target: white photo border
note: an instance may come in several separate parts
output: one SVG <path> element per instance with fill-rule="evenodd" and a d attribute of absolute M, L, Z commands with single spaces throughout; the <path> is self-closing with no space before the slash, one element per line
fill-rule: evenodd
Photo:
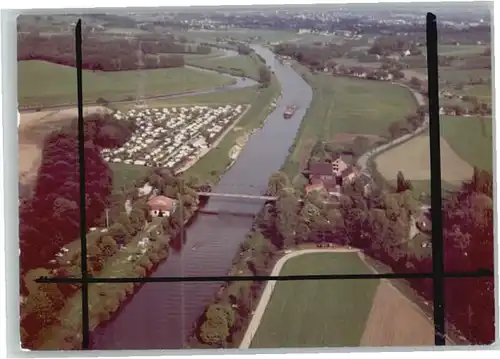
<path fill-rule="evenodd" d="M 403 348 L 383 348 L 313 349 L 258 349 L 240 350 L 236 349 L 214 350 L 167 350 L 87 351 L 29 351 L 20 349 L 19 320 L 19 249 L 18 174 L 18 137 L 14 118 L 17 118 L 17 77 L 16 40 L 16 19 L 19 14 L 40 13 L 63 13 L 70 9 L 83 13 L 102 11 L 108 9 L 117 12 L 132 11 L 140 8 L 177 6 L 175 2 L 155 0 L 134 1 L 130 0 L 73 1 L 69 3 L 61 0 L 46 0 L 42 2 L 31 0 L 19 0 L 14 3 L 1 4 L 0 22 L 1 69 L 0 76 L 1 87 L 0 116 L 0 157 L 2 164 L 0 175 L 0 237 L 2 246 L 6 250 L 0 250 L 0 278 L 5 279 L 0 281 L 0 358 L 22 357 L 41 358 L 62 358 L 111 357 L 148 358 L 153 356 L 160 358 L 180 358 L 186 355 L 197 357 L 215 355 L 225 355 L 228 359 L 241 358 L 249 354 L 256 355 L 260 358 L 304 358 L 312 355 L 316 358 L 328 358 L 335 354 L 340 359 L 354 359 L 372 357 L 401 358 L 402 352 L 407 356 L 416 358 L 424 355 L 430 358 L 447 354 L 456 359 L 470 357 L 469 351 L 473 350 L 481 357 L 493 357 L 497 344 L 487 347 L 442 348 L 432 347 L 424 349 L 407 347 Z M 237 2 L 225 0 L 189 0 L 184 2 L 183 6 L 194 5 L 200 6 L 219 5 L 306 4 L 333 3 L 377 3 L 377 1 L 364 0 L 338 1 L 303 1 L 241 0 Z M 497 124 L 493 121 L 494 142 L 493 169 L 496 183 L 494 196 L 495 214 L 495 266 L 498 274 L 498 235 L 497 231 L 500 209 L 498 205 L 497 180 Z M 492 48 L 494 55 L 493 84 L 498 83 L 495 69 L 500 57 L 493 40 Z M 495 277 L 495 291 L 497 306 L 495 322 L 498 323 L 499 277 Z M 493 90 L 493 120 L 496 114 L 497 91 Z M 493 39 L 499 38 L 496 26 L 492 26 Z M 419 1 L 379 1 L 384 3 L 421 2 Z M 498 6 L 493 6 L 493 2 L 489 2 L 494 10 L 493 18 L 496 18 Z M 498 324 L 496 328 L 496 339 L 500 338 Z M 7 10 L 6 6 L 14 7 L 21 10 Z"/>

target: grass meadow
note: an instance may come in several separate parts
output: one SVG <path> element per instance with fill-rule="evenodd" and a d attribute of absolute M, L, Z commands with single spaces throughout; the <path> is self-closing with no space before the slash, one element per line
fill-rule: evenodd
<path fill-rule="evenodd" d="M 164 95 L 199 90 L 206 90 L 214 87 L 232 83 L 232 79 L 221 75 L 185 68 L 171 68 L 150 70 L 136 71 L 102 72 L 96 71 L 83 71 L 83 95 L 86 102 L 93 103 L 100 97 L 110 101 L 116 100 L 135 99 L 138 91 L 138 83 L 144 82 L 144 96 Z M 72 104 L 76 103 L 76 72 L 74 68 L 41 61 L 19 61 L 18 66 L 18 99 L 20 107 L 42 107 L 46 106 Z"/>
<path fill-rule="evenodd" d="M 277 282 L 259 327 L 251 344 L 252 348 L 291 347 L 332 347 L 355 346 L 359 345 L 372 305 L 373 297 L 380 280 L 366 279 L 354 280 L 308 280 Z M 356 253 L 316 253 L 306 254 L 290 259 L 284 266 L 279 275 L 332 274 L 364 274 L 371 273 L 369 268 L 363 263 Z"/>

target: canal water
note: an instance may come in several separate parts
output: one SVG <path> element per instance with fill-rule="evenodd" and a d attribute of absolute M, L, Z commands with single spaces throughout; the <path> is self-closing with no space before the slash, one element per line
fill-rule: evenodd
<path fill-rule="evenodd" d="M 91 336 L 91 349 L 181 349 L 193 324 L 213 297 L 222 283 L 212 282 L 200 283 L 146 283 L 132 298 L 115 319 L 95 329 Z M 222 193 L 237 193 L 254 195 L 263 194 L 267 187 L 268 178 L 283 165 L 306 110 L 309 106 L 312 99 L 312 89 L 291 67 L 279 63 L 269 49 L 255 45 L 254 50 L 263 57 L 275 73 L 282 87 L 282 96 L 279 100 L 276 108 L 268 117 L 263 127 L 251 137 L 236 161 L 213 190 Z M 245 236 L 252 226 L 253 218 L 244 216 L 218 215 L 199 215 L 186 231 L 186 243 L 180 253 L 172 253 L 157 269 L 151 276 L 157 277 L 180 276 L 226 276 L 231 267 L 232 260 Z M 258 201 L 212 198 L 205 207 L 209 211 L 220 211 L 241 214 L 256 214 L 264 204 Z M 282 115 L 286 105 L 296 104 L 298 108 L 292 119 L 284 120 Z"/>

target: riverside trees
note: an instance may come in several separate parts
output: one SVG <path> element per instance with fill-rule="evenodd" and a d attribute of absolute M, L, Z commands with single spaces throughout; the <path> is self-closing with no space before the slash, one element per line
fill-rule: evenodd
<path fill-rule="evenodd" d="M 234 263 L 234 270 L 243 275 L 258 275 L 269 274 L 280 250 L 308 243 L 329 243 L 352 246 L 363 250 L 365 254 L 389 266 L 397 273 L 419 273 L 432 271 L 432 259 L 428 255 L 411 252 L 405 244 L 409 240 L 411 220 L 417 216 L 420 210 L 402 173 L 398 176 L 400 184 L 398 189 L 390 190 L 375 189 L 367 195 L 357 183 L 344 184 L 343 192 L 338 201 L 326 201 L 327 195 L 321 192 L 312 192 L 304 197 L 302 202 L 285 174 L 280 172 L 271 175 L 268 192 L 278 195 L 277 204 L 267 204 L 258 216 L 252 231 L 242 245 Z M 444 225 L 445 271 L 460 271 L 484 269 L 493 270 L 493 240 L 492 173 L 475 169 L 472 180 L 465 182 L 460 190 L 445 198 L 443 207 Z M 493 279 L 477 279 L 456 278 L 445 280 L 446 319 L 451 323 L 474 344 L 488 344 L 494 340 L 494 294 Z M 197 331 L 208 331 L 204 336 L 199 335 L 196 343 L 190 342 L 191 347 L 204 343 L 203 345 L 233 347 L 232 338 L 241 336 L 249 320 L 249 312 L 239 308 L 255 308 L 258 291 L 263 287 L 261 282 L 234 282 L 225 284 L 225 289 L 215 302 L 233 310 L 236 325 L 231 328 L 227 337 L 227 326 L 222 320 L 216 336 L 208 337 L 215 329 L 214 321 L 204 325 L 202 319 Z M 409 284 L 425 299 L 432 302 L 432 279 L 408 279 Z M 226 337 L 214 344 L 214 338 Z"/>
<path fill-rule="evenodd" d="M 23 329 L 23 347 L 31 348 L 41 328 L 52 324 L 65 325 L 59 312 L 78 291 L 80 285 L 66 284 L 41 284 L 34 281 L 41 276 L 81 277 L 80 217 L 78 136 L 75 122 L 47 136 L 43 147 L 41 163 L 33 196 L 22 201 L 20 207 L 20 255 L 21 293 L 23 300 L 21 307 L 21 325 Z M 198 200 L 193 181 L 186 181 L 164 169 L 151 169 L 143 180 L 137 182 L 137 186 L 128 191 L 122 191 L 113 187 L 111 170 L 99 154 L 103 148 L 119 147 L 130 137 L 135 129 L 133 123 L 115 120 L 110 115 L 93 115 L 85 118 L 85 169 L 87 252 L 88 271 L 90 275 L 98 276 L 117 255 L 127 255 L 119 248 L 126 245 L 135 245 L 138 252 L 129 258 L 122 258 L 121 275 L 145 275 L 152 266 L 168 256 L 170 238 L 176 235 L 174 224 L 179 227 L 177 210 L 172 218 L 164 218 L 167 225 L 146 227 L 146 220 L 150 220 L 146 199 L 138 197 L 138 188 L 148 182 L 162 195 L 180 198 L 185 210 L 184 219 L 189 218 L 195 211 Z M 120 296 L 124 293 L 109 286 L 102 291 L 101 299 L 107 296 L 113 302 L 117 300 L 114 295 Z M 146 236 L 150 239 L 148 246 L 139 248 L 138 242 Z M 106 315 L 117 307 L 112 306 L 95 315 Z M 101 230 L 90 227 L 106 227 L 105 209 L 108 209 L 108 227 Z M 126 201 L 130 202 L 131 211 L 127 211 Z"/>

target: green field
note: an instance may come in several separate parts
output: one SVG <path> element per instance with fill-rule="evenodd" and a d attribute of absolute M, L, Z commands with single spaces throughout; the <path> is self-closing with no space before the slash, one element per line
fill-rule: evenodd
<path fill-rule="evenodd" d="M 118 28 L 112 27 L 114 28 L 108 28 L 104 30 L 104 33 L 110 34 L 125 35 L 130 35 L 149 34 L 149 32 L 148 31 L 137 28 Z"/>
<path fill-rule="evenodd" d="M 230 37 L 237 41 L 246 41 L 255 37 L 260 37 L 262 42 L 290 41 L 291 40 L 298 37 L 296 33 L 287 31 L 282 31 L 254 29 L 239 29 L 235 28 L 226 31 L 222 30 L 218 31 L 185 31 L 176 33 L 176 35 L 184 36 L 191 41 L 199 41 L 201 42 L 206 41 L 215 42 L 217 38 L 226 38 Z"/>
<path fill-rule="evenodd" d="M 119 163 L 109 163 L 109 167 L 111 168 L 113 175 L 113 189 L 117 190 L 122 188 L 129 189 L 133 187 L 137 179 L 141 179 L 147 174 L 150 168 L 148 167 L 129 164 Z"/>
<path fill-rule="evenodd" d="M 439 50 L 439 55 L 448 56 L 461 56 L 461 57 L 469 55 L 478 55 L 483 53 L 488 46 L 482 45 L 458 45 L 460 46 L 452 45 L 439 45 L 438 52 Z M 425 54 L 426 50 L 427 49 L 423 48 L 422 50 Z"/>
<path fill-rule="evenodd" d="M 439 73 L 440 81 L 445 81 L 455 84 L 467 82 L 471 80 L 478 79 L 491 80 L 492 75 L 492 71 L 488 69 L 478 69 L 464 70 L 460 70 L 453 68 L 440 68 Z"/>
<path fill-rule="evenodd" d="M 185 61 L 189 65 L 231 74 L 239 76 L 242 75 L 259 81 L 259 67 L 263 64 L 256 56 L 248 55 L 239 55 L 230 57 L 222 58 L 213 57 L 197 58 L 191 57 Z"/>
<path fill-rule="evenodd" d="M 477 166 L 478 168 L 491 171 L 493 163 L 492 119 L 488 117 L 483 118 L 477 117 L 440 116 L 441 126 L 441 135 L 455 152 L 460 157 L 472 166 Z M 430 180 L 412 180 L 413 192 L 417 198 L 423 193 L 430 194 Z M 455 191 L 459 189 L 461 183 L 442 181 L 441 186 L 443 195 L 450 191 Z M 420 198 L 425 202 L 430 202 L 430 197 Z M 396 186 L 396 180 L 388 181 L 392 186 Z"/>
<path fill-rule="evenodd" d="M 144 101 L 150 107 L 165 107 L 179 105 L 193 105 L 197 104 L 202 105 L 236 104 L 246 104 L 251 102 L 255 95 L 259 90 L 257 85 L 255 86 L 227 91 L 212 93 L 190 96 L 184 96 L 165 99 L 153 99 Z M 125 111 L 129 109 L 134 108 L 137 104 L 129 103 L 123 103 L 121 104 L 116 104 L 114 107 L 122 111 Z"/>
<path fill-rule="evenodd" d="M 492 154 L 493 152 L 493 145 L 492 134 L 493 130 L 492 123 L 492 118 L 488 117 L 483 118 L 479 117 L 471 117 L 441 116 L 441 121 L 442 135 L 457 155 L 466 161 L 471 165 L 486 170 L 492 170 L 493 160 Z"/>
<path fill-rule="evenodd" d="M 492 71 L 488 69 L 473 69 L 467 70 L 459 69 L 451 67 L 439 67 L 439 79 L 441 84 L 448 82 L 452 85 L 463 83 L 467 83 L 471 80 L 482 79 L 487 81 L 491 80 L 492 76 Z M 412 68 L 412 70 L 417 72 L 423 74 L 427 75 L 427 68 Z M 487 85 L 488 86 L 491 88 L 491 86 Z"/>
<path fill-rule="evenodd" d="M 474 86 L 469 86 L 465 88 L 465 92 L 469 95 L 477 97 L 479 100 L 485 103 L 491 104 L 492 102 L 492 86 L 490 85 L 472 85 Z"/>
<path fill-rule="evenodd" d="M 401 120 L 416 110 L 417 105 L 412 93 L 403 87 L 384 82 L 348 78 L 344 77 L 336 77 L 320 73 L 312 75 L 301 67 L 295 68 L 306 76 L 305 77 L 313 89 L 314 94 L 312 102 L 303 121 L 292 152 L 288 160 L 285 170 L 289 175 L 293 176 L 297 173 L 301 158 L 307 154 L 313 144 L 318 140 L 332 141 L 334 135 L 340 133 L 352 133 L 362 135 L 387 135 L 389 126 L 392 122 Z"/>
<path fill-rule="evenodd" d="M 123 100 L 128 97 L 135 98 L 137 94 L 139 81 L 144 81 L 144 91 L 146 96 L 177 93 L 198 90 L 204 90 L 225 84 L 231 84 L 233 80 L 221 75 L 185 68 L 144 70 L 142 74 L 138 71 L 102 72 L 83 71 L 84 101 L 94 102 L 100 97 L 110 100 Z M 76 69 L 41 61 L 19 61 L 18 66 L 19 75 L 18 80 L 18 91 L 19 105 L 41 107 L 45 105 L 70 104 L 76 102 Z"/>
<path fill-rule="evenodd" d="M 372 304 L 373 299 L 379 280 L 359 280 L 315 280 L 278 282 L 271 297 L 259 327 L 251 344 L 252 348 L 289 347 L 332 347 L 355 346 L 359 345 Z M 361 261 L 356 253 L 318 253 L 316 254 L 306 254 L 289 260 L 284 266 L 280 275 L 331 274 L 366 274 L 371 273 L 368 267 Z"/>
<path fill-rule="evenodd" d="M 280 92 L 280 85 L 275 77 L 268 88 L 260 89 L 256 86 L 232 91 L 174 98 L 165 100 L 153 100 L 147 101 L 148 107 L 166 107 L 176 105 L 248 104 L 252 106 L 241 119 L 234 131 L 229 132 L 220 143 L 190 168 L 186 171 L 187 175 L 195 176 L 202 180 L 216 181 L 230 162 L 228 155 L 237 138 L 259 127 L 265 120 L 269 111 L 269 104 Z M 113 170 L 113 181 L 115 190 L 122 187 L 130 188 L 136 180 L 143 177 L 148 172 L 148 167 L 123 164 L 111 163 L 110 166 Z M 123 111 L 133 107 L 133 104 L 118 104 L 117 108 Z"/>
<path fill-rule="evenodd" d="M 311 34 L 307 34 L 306 33 L 302 34 L 296 34 L 296 36 L 292 41 L 298 44 L 310 44 L 316 42 L 340 43 L 344 42 L 344 38 L 342 36 L 334 35 Z"/>
<path fill-rule="evenodd" d="M 178 54 L 176 55 L 181 55 L 183 56 L 186 63 L 190 63 L 188 62 L 193 61 L 208 60 L 215 59 L 225 54 L 225 52 L 221 50 L 217 50 L 213 48 L 212 49 L 211 53 L 207 54 L 196 54 L 192 53 L 186 54 L 187 53 Z"/>

